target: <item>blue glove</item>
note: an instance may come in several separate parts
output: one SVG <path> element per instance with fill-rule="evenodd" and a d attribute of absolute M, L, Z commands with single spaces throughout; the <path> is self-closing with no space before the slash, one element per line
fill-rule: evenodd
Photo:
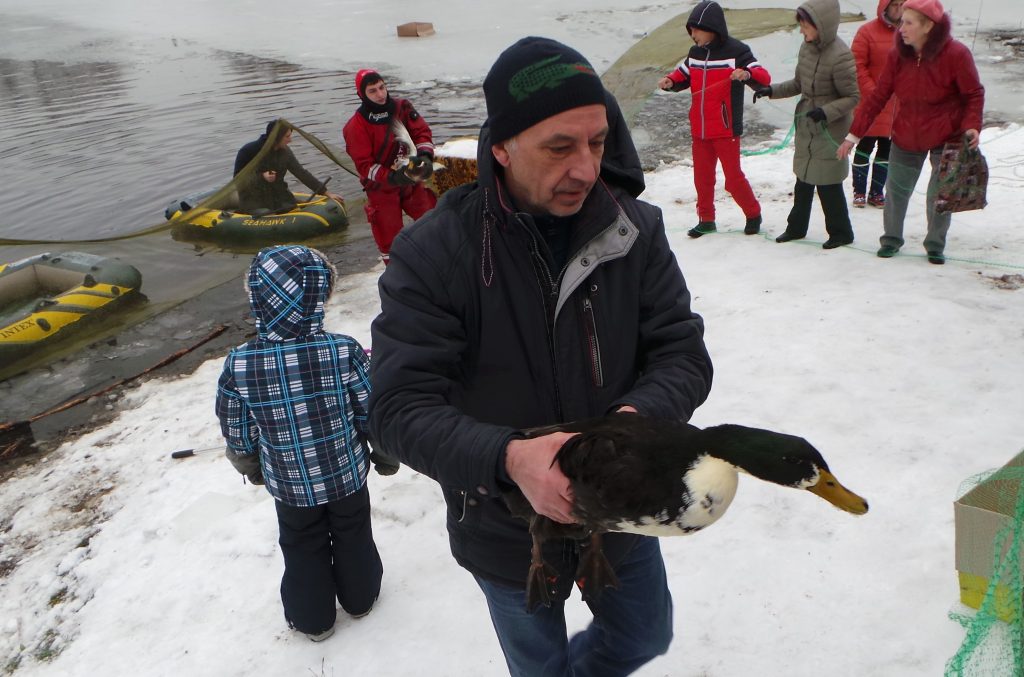
<path fill-rule="evenodd" d="M 810 119 L 815 122 L 823 122 L 827 120 L 827 117 L 825 113 L 822 108 L 818 107 L 806 113 L 806 117 Z"/>

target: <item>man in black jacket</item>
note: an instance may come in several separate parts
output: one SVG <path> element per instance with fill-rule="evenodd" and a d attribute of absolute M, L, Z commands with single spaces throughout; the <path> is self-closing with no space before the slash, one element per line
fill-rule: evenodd
<path fill-rule="evenodd" d="M 273 147 L 263 156 L 251 175 L 243 178 L 239 188 L 239 208 L 243 212 L 255 215 L 285 212 L 296 208 L 296 199 L 289 189 L 285 180 L 285 173 L 290 172 L 316 194 L 324 194 L 340 203 L 345 203 L 341 195 L 326 192 L 326 182 L 321 182 L 301 165 L 289 147 L 293 134 L 292 130 L 283 120 L 273 120 L 267 124 L 265 134 L 241 147 L 236 155 L 233 175 L 238 175 L 254 160 L 269 138 L 275 138 Z"/>
<path fill-rule="evenodd" d="M 372 325 L 373 357 L 370 413 L 372 437 L 391 454 L 440 483 L 446 501 L 451 548 L 456 561 L 473 574 L 484 593 L 512 675 L 626 675 L 667 650 L 672 634 L 672 605 L 657 539 L 629 534 L 606 534 L 603 547 L 621 585 L 589 602 L 595 617 L 589 629 L 567 639 L 563 605 L 571 590 L 581 544 L 554 539 L 545 542 L 545 559 L 558 569 L 558 602 L 527 614 L 524 587 L 530 563 L 528 524 L 510 515 L 500 493 L 517 484 L 537 512 L 560 522 L 573 522 L 569 481 L 551 461 L 568 434 L 558 433 L 524 440 L 523 429 L 628 410 L 652 416 L 687 420 L 709 392 L 713 370 L 703 342 L 703 321 L 690 310 L 690 295 L 666 238 L 660 210 L 633 197 L 644 186 L 638 158 L 616 108 L 589 63 L 577 52 L 553 40 L 525 37 L 501 54 L 483 83 L 488 113 L 478 144 L 478 182 L 446 192 L 436 208 L 398 235 L 379 285 L 382 311 Z"/>

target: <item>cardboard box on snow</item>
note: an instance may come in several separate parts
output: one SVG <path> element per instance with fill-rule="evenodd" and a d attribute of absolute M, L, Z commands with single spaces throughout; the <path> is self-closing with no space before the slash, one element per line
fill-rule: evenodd
<path fill-rule="evenodd" d="M 397 33 L 399 37 L 424 37 L 432 35 L 436 32 L 431 22 L 410 22 L 397 26 Z"/>
<path fill-rule="evenodd" d="M 1000 530 L 1009 527 L 999 562 L 1006 556 L 1012 541 L 1014 514 L 1020 495 L 1024 488 L 1024 451 L 1005 465 L 1003 470 L 1012 469 L 1010 476 L 1000 479 L 1001 471 L 980 483 L 954 503 L 955 529 L 955 563 L 958 571 L 962 603 L 976 609 L 980 608 L 993 573 L 995 539 Z M 1024 542 L 1018 555 L 1006 567 L 995 592 L 996 614 L 1004 621 L 1013 620 L 1014 609 L 1024 602 L 1010 597 L 1014 590 L 1019 592 L 1024 586 Z M 1024 529 L 1024 525 L 1016 524 L 1016 529 Z"/>

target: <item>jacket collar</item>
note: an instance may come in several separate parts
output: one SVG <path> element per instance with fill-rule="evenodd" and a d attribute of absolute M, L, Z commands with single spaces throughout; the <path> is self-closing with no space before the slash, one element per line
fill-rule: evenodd
<path fill-rule="evenodd" d="M 358 110 L 359 114 L 371 124 L 384 125 L 389 124 L 397 108 L 396 103 L 389 94 L 387 99 L 384 104 L 377 104 L 367 99 L 363 99 L 361 104 Z"/>
<path fill-rule="evenodd" d="M 626 256 L 639 236 L 639 230 L 620 207 L 615 213 L 615 217 L 611 222 L 596 232 L 592 238 L 584 242 L 581 247 L 573 250 L 562 277 L 555 312 L 556 316 L 575 289 L 579 287 L 599 264 Z M 604 192 L 609 191 L 602 181 L 594 190 Z"/>

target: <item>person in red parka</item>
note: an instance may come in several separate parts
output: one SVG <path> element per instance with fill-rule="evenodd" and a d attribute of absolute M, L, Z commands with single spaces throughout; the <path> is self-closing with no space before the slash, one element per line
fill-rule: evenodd
<path fill-rule="evenodd" d="M 884 207 L 884 188 L 887 174 L 895 100 L 891 97 L 858 144 L 852 162 L 853 186 L 853 206 L 862 208 L 867 204 L 879 208 Z M 886 63 L 889 52 L 894 48 L 895 31 L 900 21 L 904 0 L 879 0 L 877 18 L 862 25 L 858 30 L 851 45 L 856 64 L 858 84 L 862 105 L 874 90 Z M 877 146 L 873 162 L 870 156 Z M 870 172 L 870 188 L 867 186 Z"/>
<path fill-rule="evenodd" d="M 356 74 L 355 85 L 362 104 L 343 128 L 343 135 L 347 152 L 355 163 L 367 200 L 365 211 L 383 261 L 388 263 L 391 244 L 403 225 L 403 212 L 416 220 L 436 205 L 436 196 L 422 184 L 432 175 L 434 148 L 430 127 L 408 100 L 390 97 L 385 81 L 376 70 L 364 69 Z M 401 142 L 404 131 L 411 138 L 412 148 Z"/>
<path fill-rule="evenodd" d="M 714 198 L 717 164 L 721 162 L 726 188 L 746 216 L 745 234 L 758 234 L 762 220 L 761 208 L 740 165 L 740 137 L 743 131 L 743 82 L 761 87 L 771 83 L 770 73 L 755 59 L 748 45 L 729 36 L 723 9 L 716 2 L 705 0 L 695 6 L 685 26 L 695 44 L 677 68 L 658 82 L 659 89 L 670 91 L 692 90 L 692 101 L 689 115 L 692 139 L 693 174 L 697 197 L 698 224 L 686 234 L 693 238 L 716 231 Z"/>
<path fill-rule="evenodd" d="M 938 166 L 946 142 L 960 143 L 964 139 L 973 150 L 979 146 L 984 100 L 984 91 L 970 49 L 950 36 L 951 23 L 939 0 L 906 0 L 897 39 L 875 89 L 858 110 L 849 134 L 837 150 L 837 157 L 844 158 L 868 131 L 871 124 L 892 95 L 898 99 L 898 113 L 894 118 L 890 162 L 883 215 L 884 232 L 877 255 L 883 258 L 894 257 L 904 243 L 903 226 L 910 198 L 926 158 L 930 158 L 932 170 L 926 197 L 927 230 L 924 245 L 930 264 L 945 263 L 944 250 L 952 214 L 937 212 Z"/>

